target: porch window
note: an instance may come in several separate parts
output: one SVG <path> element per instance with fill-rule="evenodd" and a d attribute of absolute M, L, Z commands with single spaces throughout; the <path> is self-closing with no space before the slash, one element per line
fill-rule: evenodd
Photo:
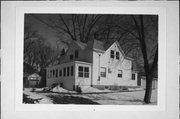
<path fill-rule="evenodd" d="M 78 50 L 75 50 L 75 58 L 78 58 L 78 54 L 79 54 Z"/>
<path fill-rule="evenodd" d="M 101 77 L 106 77 L 106 68 L 105 67 L 101 67 L 100 70 Z"/>
<path fill-rule="evenodd" d="M 116 59 L 120 60 L 119 59 L 119 52 L 116 52 Z"/>
<path fill-rule="evenodd" d="M 66 75 L 66 68 L 64 66 L 63 73 L 64 78 Z"/>
<path fill-rule="evenodd" d="M 59 69 L 59 77 L 63 76 L 62 75 L 62 71 L 63 70 Z"/>
<path fill-rule="evenodd" d="M 87 78 L 89 77 L 89 67 L 83 67 L 85 68 L 84 77 Z"/>
<path fill-rule="evenodd" d="M 78 68 L 78 75 L 79 77 L 83 77 L 83 68 L 84 67 L 80 66 Z"/>
<path fill-rule="evenodd" d="M 69 76 L 69 71 L 70 71 L 69 67 L 67 67 L 67 76 Z"/>
<path fill-rule="evenodd" d="M 58 69 L 56 69 L 56 77 L 58 77 Z"/>
<path fill-rule="evenodd" d="M 52 78 L 52 70 L 50 70 L 50 78 Z"/>
<path fill-rule="evenodd" d="M 118 78 L 122 78 L 122 70 L 118 70 Z"/>
<path fill-rule="evenodd" d="M 74 70 L 73 66 L 71 66 L 71 76 L 73 76 Z"/>
<path fill-rule="evenodd" d="M 55 77 L 55 70 L 53 70 L 53 77 Z"/>
<path fill-rule="evenodd" d="M 135 73 L 133 73 L 132 76 L 132 80 L 135 80 Z"/>
<path fill-rule="evenodd" d="M 114 58 L 114 50 L 111 50 L 110 53 L 110 57 L 113 58 Z"/>

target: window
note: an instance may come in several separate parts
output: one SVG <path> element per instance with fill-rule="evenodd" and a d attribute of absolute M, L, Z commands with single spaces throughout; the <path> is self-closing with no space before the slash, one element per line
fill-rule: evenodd
<path fill-rule="evenodd" d="M 132 80 L 135 80 L 135 74 L 133 72 L 132 76 Z"/>
<path fill-rule="evenodd" d="M 79 54 L 77 49 L 76 51 L 75 49 L 75 58 L 78 58 L 78 54 Z"/>
<path fill-rule="evenodd" d="M 58 77 L 58 70 L 56 68 L 56 77 Z"/>
<path fill-rule="evenodd" d="M 118 78 L 122 78 L 122 70 L 118 70 Z"/>
<path fill-rule="evenodd" d="M 50 70 L 50 78 L 52 78 L 52 70 Z"/>
<path fill-rule="evenodd" d="M 69 67 L 67 67 L 67 76 L 69 76 L 69 71 L 70 71 Z"/>
<path fill-rule="evenodd" d="M 74 70 L 72 65 L 71 68 L 71 76 L 73 76 Z"/>
<path fill-rule="evenodd" d="M 80 66 L 78 68 L 78 75 L 79 77 L 83 77 L 83 68 L 84 67 Z"/>
<path fill-rule="evenodd" d="M 55 77 L 55 70 L 53 70 L 53 77 Z"/>
<path fill-rule="evenodd" d="M 71 53 L 70 58 L 71 61 L 73 59 L 73 55 Z"/>
<path fill-rule="evenodd" d="M 116 52 L 116 59 L 120 60 L 119 59 L 119 52 Z"/>
<path fill-rule="evenodd" d="M 106 68 L 105 67 L 101 67 L 100 69 L 100 73 L 101 77 L 106 77 Z"/>
<path fill-rule="evenodd" d="M 114 52 L 115 51 L 111 50 L 110 55 L 111 58 L 114 58 Z"/>
<path fill-rule="evenodd" d="M 62 75 L 62 71 L 63 70 L 59 69 L 59 77 L 63 76 Z"/>
<path fill-rule="evenodd" d="M 83 67 L 85 68 L 84 73 L 84 77 L 87 78 L 89 77 L 89 67 Z"/>
<path fill-rule="evenodd" d="M 78 76 L 81 77 L 89 78 L 89 67 L 87 67 L 79 66 L 78 71 Z"/>
<path fill-rule="evenodd" d="M 63 75 L 65 78 L 66 74 L 66 68 L 64 66 L 63 73 L 64 73 Z"/>

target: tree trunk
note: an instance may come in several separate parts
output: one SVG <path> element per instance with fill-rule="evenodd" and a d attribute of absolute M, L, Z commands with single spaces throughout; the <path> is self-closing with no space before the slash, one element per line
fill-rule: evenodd
<path fill-rule="evenodd" d="M 146 76 L 146 89 L 144 98 L 144 102 L 147 104 L 152 102 L 149 101 L 151 100 L 152 86 L 153 76 L 149 75 L 151 76 Z"/>
<path fill-rule="evenodd" d="M 46 85 L 46 69 L 41 69 L 40 72 L 41 79 L 40 83 L 40 87 L 45 87 Z"/>

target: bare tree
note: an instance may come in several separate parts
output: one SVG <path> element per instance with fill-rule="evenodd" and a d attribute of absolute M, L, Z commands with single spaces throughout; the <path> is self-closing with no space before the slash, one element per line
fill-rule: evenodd
<path fill-rule="evenodd" d="M 83 42 L 87 42 L 90 38 L 92 38 L 95 31 L 96 31 L 98 22 L 100 21 L 103 16 L 104 15 L 98 15 L 92 14 L 86 15 L 88 14 L 78 14 L 64 15 L 60 14 L 52 15 L 44 15 L 45 19 L 42 18 L 44 17 L 39 17 L 38 15 L 32 14 L 30 15 L 32 16 L 57 32 L 57 33 L 60 38 L 60 40 L 68 45 L 69 44 L 69 40 L 74 40 Z"/>
<path fill-rule="evenodd" d="M 146 77 L 146 89 L 144 98 L 144 102 L 146 103 L 150 103 L 152 88 L 152 83 L 154 75 L 155 72 L 157 68 L 158 58 L 158 39 L 157 41 L 158 33 L 158 16 L 156 15 L 125 15 L 127 16 L 113 17 L 113 22 L 112 22 L 99 30 L 97 34 L 97 39 L 99 36 L 99 40 L 106 39 L 107 41 L 111 41 L 118 40 L 123 48 L 125 52 L 125 54 L 130 54 L 135 58 L 140 61 L 142 61 L 143 64 Z"/>
<path fill-rule="evenodd" d="M 37 31 L 32 30 L 31 26 L 27 26 L 29 27 L 25 27 L 24 38 L 24 65 L 24 69 L 27 69 L 25 68 L 27 65 L 32 68 L 29 69 L 33 69 L 37 71 L 42 77 L 42 83 L 41 81 L 42 86 L 45 86 L 46 76 L 46 67 L 54 63 L 59 55 L 57 51 L 51 48 L 49 44 L 45 42 L 45 39 L 40 35 L 39 35 Z M 27 70 L 23 70 L 26 71 L 28 71 Z"/>

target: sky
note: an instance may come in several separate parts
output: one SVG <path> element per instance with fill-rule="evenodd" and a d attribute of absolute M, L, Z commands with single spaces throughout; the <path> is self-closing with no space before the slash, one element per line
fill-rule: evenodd
<path fill-rule="evenodd" d="M 25 20 L 27 24 L 30 24 L 31 25 L 33 30 L 37 30 L 39 34 L 43 36 L 45 38 L 46 42 L 50 43 L 50 44 L 52 48 L 56 48 L 57 46 L 57 41 L 60 39 L 57 37 L 57 33 L 52 29 L 47 26 L 35 18 L 31 16 L 28 16 Z M 63 47 L 63 44 L 60 44 L 60 46 L 62 45 Z"/>

